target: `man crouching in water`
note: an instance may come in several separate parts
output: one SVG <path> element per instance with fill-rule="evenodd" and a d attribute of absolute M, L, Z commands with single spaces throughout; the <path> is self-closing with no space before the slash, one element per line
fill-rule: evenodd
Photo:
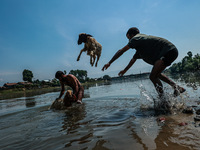
<path fill-rule="evenodd" d="M 54 78 L 59 79 L 61 86 L 62 89 L 61 90 L 59 97 L 55 100 L 50 108 L 53 109 L 63 109 L 70 106 L 75 102 L 79 104 L 82 104 L 82 99 L 84 95 L 84 89 L 80 82 L 79 81 L 74 75 L 70 74 L 66 75 L 61 71 L 57 71 Z M 63 95 L 65 91 L 65 85 L 70 86 L 72 88 L 73 92 L 73 94 L 71 90 L 67 90 L 67 91 L 63 100 L 61 98 Z"/>

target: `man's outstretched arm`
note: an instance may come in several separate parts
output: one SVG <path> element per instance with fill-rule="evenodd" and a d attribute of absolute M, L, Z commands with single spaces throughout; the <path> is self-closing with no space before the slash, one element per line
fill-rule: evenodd
<path fill-rule="evenodd" d="M 127 45 L 121 49 L 117 51 L 110 61 L 106 64 L 104 66 L 102 69 L 103 72 L 105 68 L 105 70 L 117 59 L 125 52 L 130 49 L 128 45 Z"/>
<path fill-rule="evenodd" d="M 118 74 L 119 76 L 123 76 L 130 68 L 135 62 L 136 60 L 138 60 L 133 57 L 130 61 L 129 63 L 124 70 L 120 71 Z"/>
<path fill-rule="evenodd" d="M 63 83 L 61 82 L 60 81 L 61 85 L 61 89 L 60 94 L 58 98 L 61 98 L 65 91 L 65 87 Z"/>

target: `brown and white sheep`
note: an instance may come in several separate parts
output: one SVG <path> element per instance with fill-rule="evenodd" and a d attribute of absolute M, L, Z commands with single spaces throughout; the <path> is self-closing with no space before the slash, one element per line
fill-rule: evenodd
<path fill-rule="evenodd" d="M 93 66 L 95 62 L 97 56 L 97 60 L 95 66 L 96 68 L 97 66 L 97 64 L 101 55 L 102 48 L 101 44 L 96 41 L 92 36 L 92 35 L 87 34 L 85 33 L 81 33 L 80 35 L 79 33 L 78 44 L 79 46 L 80 44 L 85 43 L 84 46 L 84 47 L 80 52 L 79 57 L 78 55 L 77 61 L 81 60 L 80 59 L 80 55 L 81 57 L 82 52 L 87 52 L 87 55 L 90 55 L 90 62 L 91 66 Z"/>

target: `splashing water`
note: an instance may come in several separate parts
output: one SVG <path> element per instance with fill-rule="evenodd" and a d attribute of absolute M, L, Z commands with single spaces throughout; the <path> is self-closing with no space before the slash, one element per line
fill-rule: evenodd
<path fill-rule="evenodd" d="M 164 89 L 165 92 L 163 96 L 162 97 L 158 97 L 157 94 L 158 93 L 152 92 L 151 93 L 146 90 L 143 84 L 139 85 L 141 86 L 137 86 L 140 88 L 141 102 L 140 110 L 148 110 L 152 108 L 154 109 L 156 115 L 157 114 L 175 114 L 181 112 L 182 112 L 183 109 L 186 108 L 185 99 L 188 97 L 187 94 L 181 95 L 177 97 L 174 97 L 171 91 L 170 92 L 170 88 L 166 87 Z"/>
<path fill-rule="evenodd" d="M 142 85 L 144 84 L 139 84 L 141 85 L 136 85 L 139 87 L 140 91 L 141 98 L 140 99 L 140 110 L 145 110 L 143 111 L 148 110 L 154 109 L 154 99 L 152 95 L 154 94 L 149 92 L 148 92 L 144 86 Z"/>

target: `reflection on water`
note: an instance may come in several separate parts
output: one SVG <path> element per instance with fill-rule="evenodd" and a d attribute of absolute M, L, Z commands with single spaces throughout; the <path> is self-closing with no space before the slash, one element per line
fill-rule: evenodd
<path fill-rule="evenodd" d="M 27 107 L 34 107 L 36 104 L 35 98 L 31 98 L 27 97 L 25 98 L 26 106 Z"/>
<path fill-rule="evenodd" d="M 77 122 L 79 121 L 83 119 L 84 119 L 84 118 L 86 114 L 85 108 L 85 104 L 78 106 L 76 105 L 69 108 L 68 110 L 64 111 L 65 115 L 62 128 L 64 129 L 62 130 L 67 130 L 67 134 L 70 134 L 71 132 L 73 133 L 75 129 L 77 129 L 78 128 L 80 124 Z"/>
<path fill-rule="evenodd" d="M 200 122 L 194 122 L 194 114 L 186 114 L 178 113 L 171 115 L 163 115 L 155 116 L 154 100 L 158 100 L 156 92 L 150 80 L 143 80 L 133 81 L 126 80 L 122 82 L 111 82 L 100 85 L 96 84 L 91 87 L 85 88 L 85 96 L 83 100 L 84 104 L 80 105 L 75 104 L 66 110 L 59 111 L 55 111 L 47 109 L 59 94 L 59 92 L 49 93 L 41 95 L 5 100 L 0 101 L 0 150 L 9 149 L 65 149 L 71 150 L 80 149 L 106 150 L 110 149 L 119 150 L 124 149 L 128 150 L 137 149 L 175 149 L 179 150 L 188 149 L 199 149 L 200 143 L 199 138 L 200 126 Z M 185 105 L 198 106 L 199 96 L 199 83 L 195 81 L 196 89 L 189 85 L 188 80 L 181 80 L 174 78 L 180 85 L 187 89 L 187 92 L 175 98 L 169 96 L 174 92 L 168 85 L 164 85 L 166 95 L 170 97 L 170 101 L 175 104 L 184 103 Z M 157 120 L 160 116 L 165 117 L 166 121 L 162 123 Z M 179 122 L 187 122 L 188 126 L 179 126 Z"/>

